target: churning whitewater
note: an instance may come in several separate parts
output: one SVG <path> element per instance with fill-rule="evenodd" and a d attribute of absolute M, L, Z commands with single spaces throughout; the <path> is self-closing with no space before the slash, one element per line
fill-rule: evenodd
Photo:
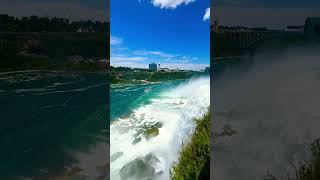
<path fill-rule="evenodd" d="M 110 170 L 110 175 L 112 180 L 116 180 L 159 179 L 170 179 L 169 170 L 173 162 L 177 161 L 178 155 L 183 143 L 187 142 L 194 129 L 194 118 L 198 118 L 204 115 L 208 110 L 210 103 L 210 80 L 208 76 L 204 78 L 194 79 L 160 91 L 156 96 L 151 96 L 149 100 L 150 103 L 141 105 L 132 110 L 130 114 L 117 119 L 111 124 L 110 131 Z M 151 89 L 147 89 L 144 93 L 150 93 Z"/>

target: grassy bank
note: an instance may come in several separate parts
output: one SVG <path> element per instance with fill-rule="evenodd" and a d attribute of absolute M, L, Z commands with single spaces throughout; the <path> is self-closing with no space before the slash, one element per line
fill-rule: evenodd
<path fill-rule="evenodd" d="M 320 139 L 316 139 L 311 145 L 310 148 L 312 155 L 311 161 L 301 166 L 296 173 L 296 179 L 299 180 L 319 180 L 320 178 Z"/>
<path fill-rule="evenodd" d="M 191 141 L 183 146 L 180 152 L 180 156 L 177 163 L 172 166 L 170 170 L 171 179 L 176 180 L 192 180 L 203 179 L 203 174 L 207 173 L 209 172 L 203 172 L 209 169 L 209 164 L 206 162 L 210 162 L 210 114 L 209 112 L 201 118 L 195 119 L 196 127 L 194 132 L 190 140 Z M 206 178 L 209 179 L 208 175 Z"/>
<path fill-rule="evenodd" d="M 296 167 L 296 171 L 294 175 L 291 175 L 291 177 L 288 177 L 288 180 L 319 180 L 320 178 L 320 139 L 316 139 L 310 146 L 311 155 L 311 159 L 308 161 L 307 161 L 298 167 Z M 271 174 L 269 174 L 263 179 L 266 180 L 276 180 L 278 179 Z"/>

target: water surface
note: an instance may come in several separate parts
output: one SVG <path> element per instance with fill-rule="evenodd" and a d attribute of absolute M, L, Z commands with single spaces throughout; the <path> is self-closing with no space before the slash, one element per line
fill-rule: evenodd
<path fill-rule="evenodd" d="M 16 72 L 0 73 L 0 97 L 1 105 L 0 110 L 1 114 L 0 139 L 0 158 L 2 162 L 0 166 L 1 172 L 1 176 L 6 179 L 13 178 L 12 175 L 23 177 L 36 177 L 44 179 L 53 176 L 62 175 L 72 166 L 81 163 L 81 157 L 77 153 L 82 152 L 86 154 L 100 144 L 107 141 L 108 118 L 106 102 L 108 101 L 106 96 L 107 84 L 105 73 L 74 73 L 50 71 L 20 71 Z M 87 173 L 85 167 L 79 167 L 83 169 L 81 175 L 90 177 L 100 173 L 95 172 Z M 104 160 L 97 162 L 101 165 L 106 162 L 106 155 Z M 107 146 L 102 150 L 106 153 Z M 103 146 L 99 146 L 101 151 Z"/>

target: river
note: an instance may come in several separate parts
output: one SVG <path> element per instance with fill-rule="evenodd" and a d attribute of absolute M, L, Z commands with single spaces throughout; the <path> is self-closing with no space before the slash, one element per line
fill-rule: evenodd
<path fill-rule="evenodd" d="M 110 100 L 111 102 L 111 116 L 110 139 L 111 146 L 110 149 L 110 176 L 112 180 L 128 179 L 132 180 L 145 179 L 169 179 L 169 170 L 173 162 L 177 160 L 178 154 L 183 142 L 187 142 L 189 136 L 193 131 L 195 125 L 193 119 L 202 116 L 207 113 L 210 101 L 210 77 L 197 78 L 184 81 L 174 81 L 136 85 L 115 86 L 111 88 Z"/>
<path fill-rule="evenodd" d="M 107 77 L 105 73 L 76 73 L 53 71 L 18 71 L 0 73 L 0 94 L 1 108 L 0 144 L 1 174 L 0 179 L 14 179 L 20 177 L 22 178 L 47 179 L 54 177 L 62 177 L 67 174 L 73 176 L 82 177 L 86 179 L 94 179 L 102 176 L 106 176 L 107 168 L 100 172 L 95 170 L 105 166 L 107 162 L 106 153 L 107 153 L 108 129 L 109 116 L 107 112 Z"/>

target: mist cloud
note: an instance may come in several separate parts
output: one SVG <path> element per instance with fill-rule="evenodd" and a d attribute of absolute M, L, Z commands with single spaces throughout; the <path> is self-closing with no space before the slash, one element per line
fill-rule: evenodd
<path fill-rule="evenodd" d="M 268 171 L 274 175 L 279 179 L 286 179 L 288 174 L 294 175 L 292 163 L 297 166 L 299 161 L 308 160 L 309 153 L 307 144 L 311 143 L 314 139 L 320 137 L 320 114 L 319 110 L 320 100 L 320 63 L 319 58 L 320 54 L 319 47 L 309 49 L 307 48 L 298 47 L 289 49 L 285 52 L 263 52 L 248 60 L 225 70 L 219 77 L 215 78 L 214 85 L 211 92 L 214 100 L 213 106 L 212 133 L 221 133 L 224 126 L 228 125 L 237 133 L 231 136 L 212 138 L 211 167 L 211 174 L 214 179 L 226 179 L 230 180 L 247 179 L 263 179 L 263 177 Z"/>
<path fill-rule="evenodd" d="M 158 7 L 165 9 L 174 9 L 178 7 L 180 5 L 188 5 L 190 3 L 196 1 L 194 0 L 152 0 L 153 5 L 157 7 Z"/>

